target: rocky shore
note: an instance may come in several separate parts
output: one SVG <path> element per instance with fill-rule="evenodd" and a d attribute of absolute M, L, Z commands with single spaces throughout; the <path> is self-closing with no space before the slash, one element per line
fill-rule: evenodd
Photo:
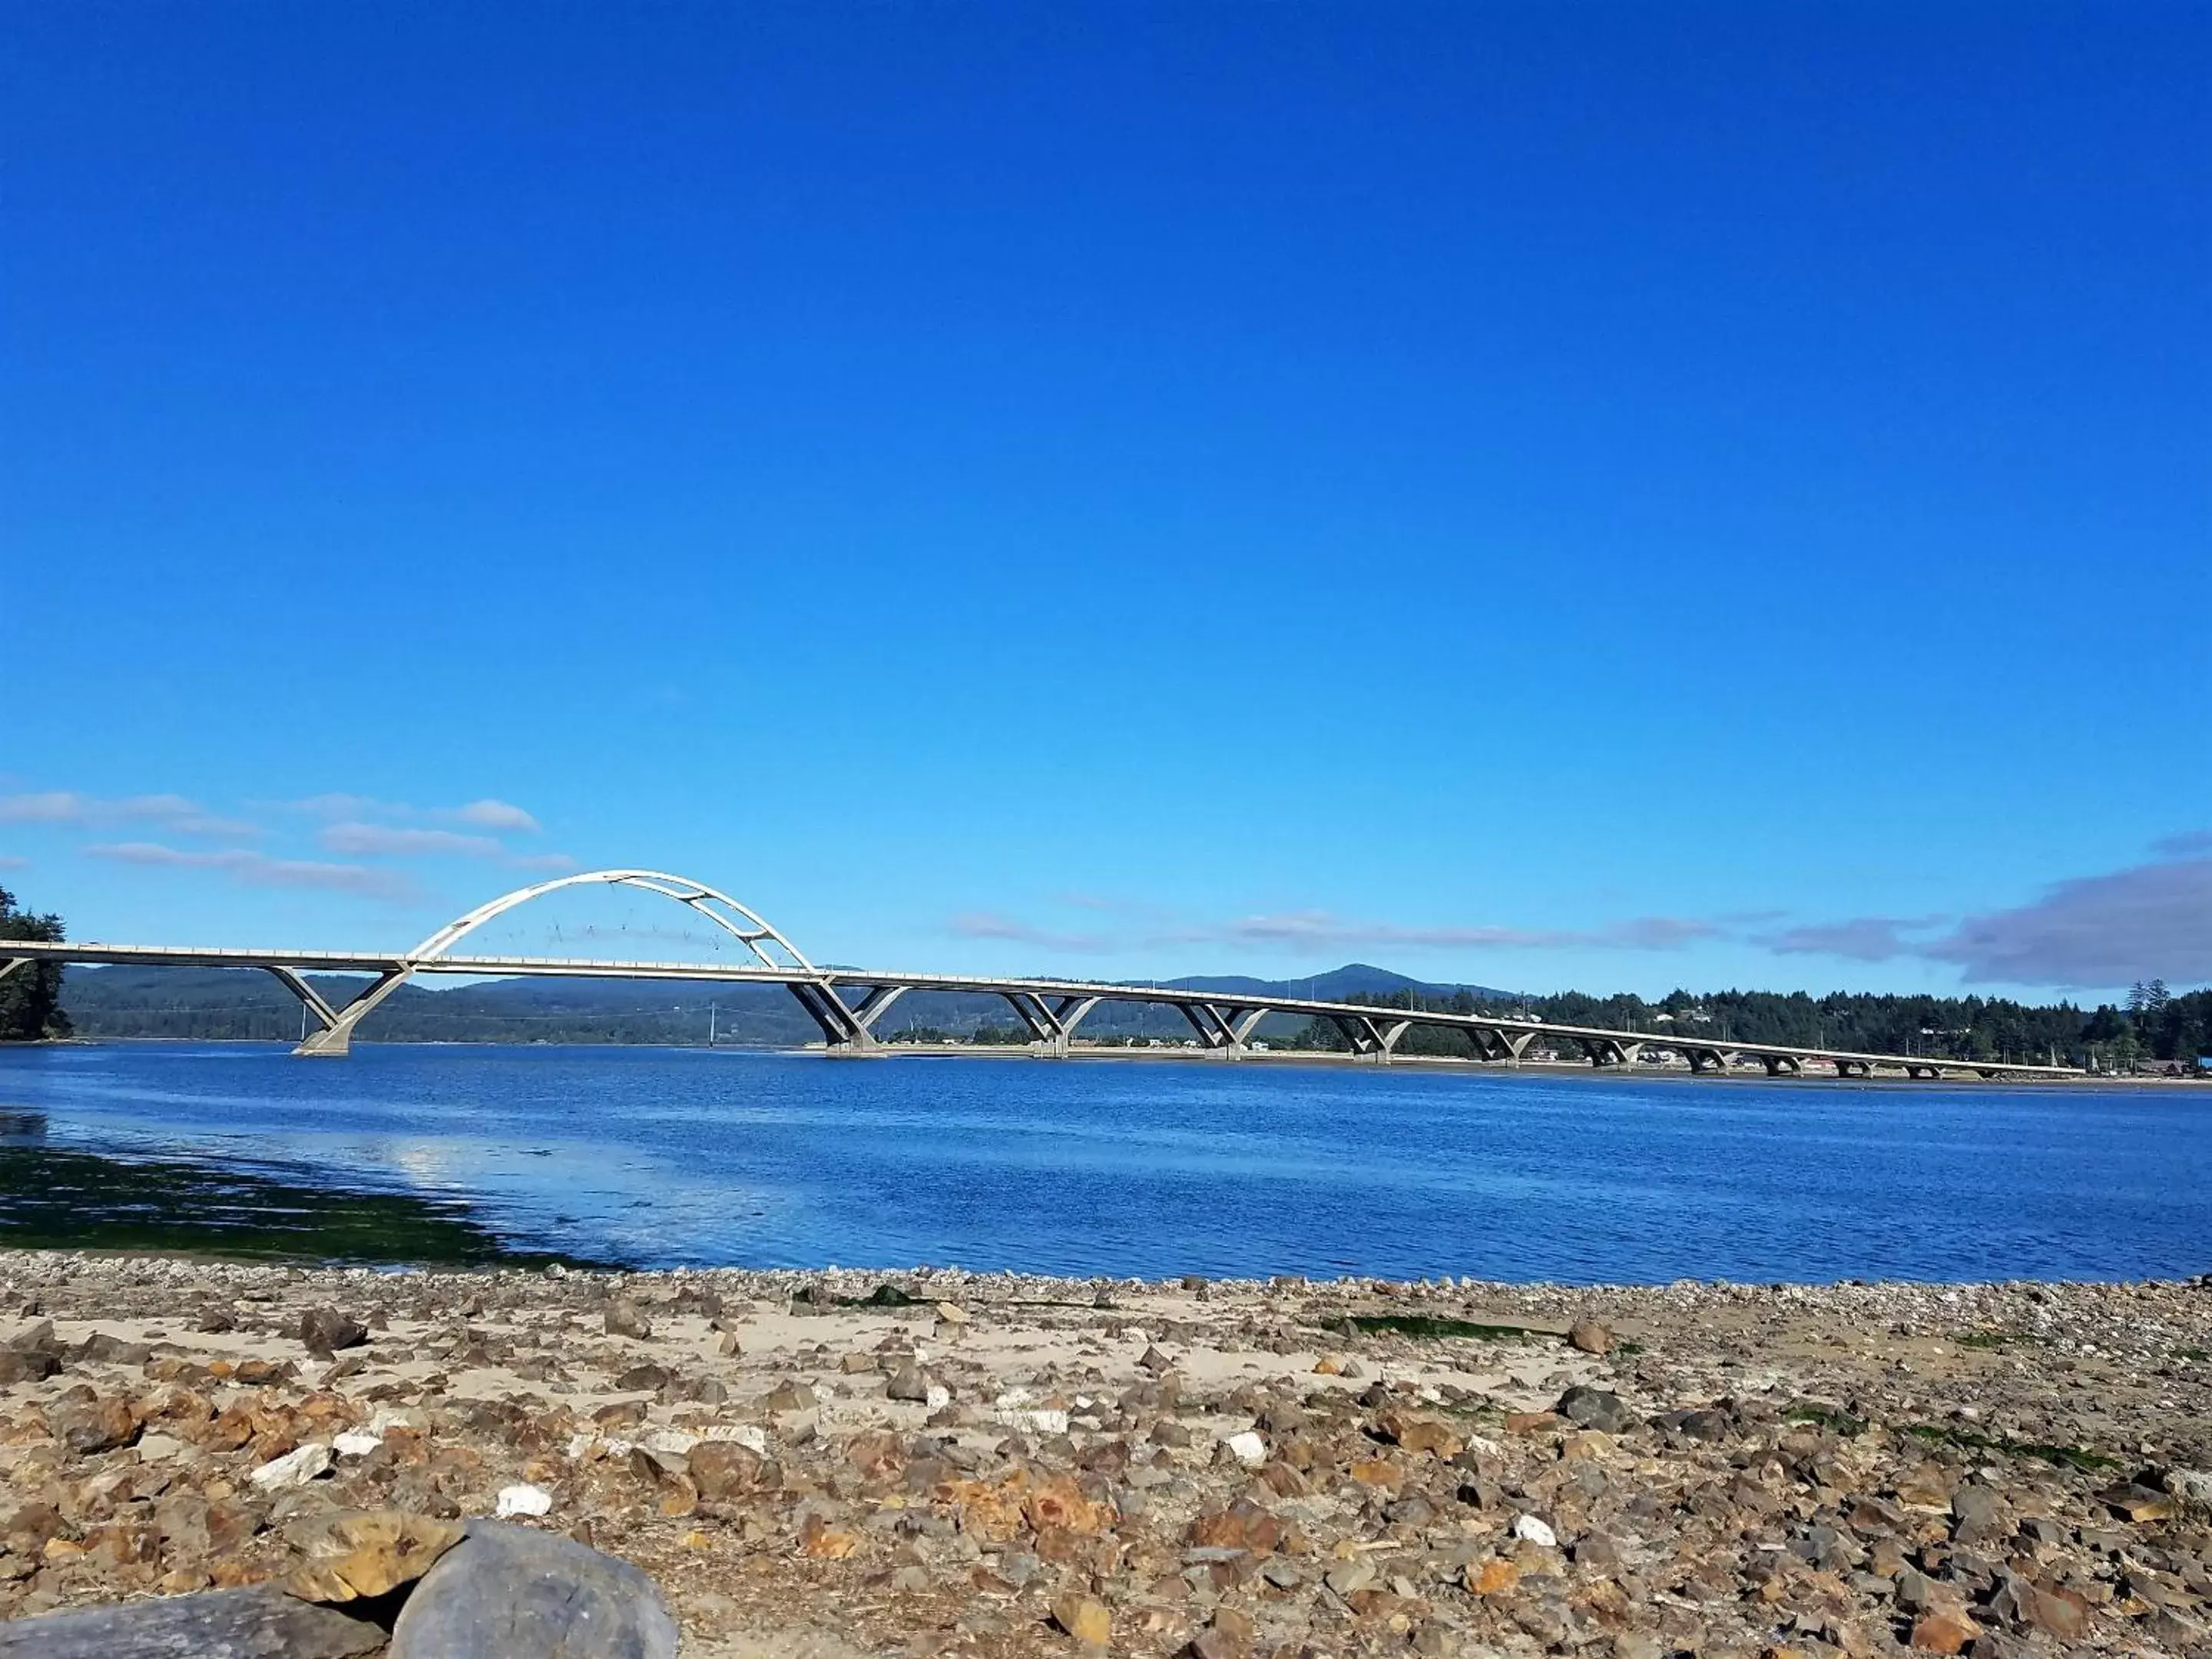
<path fill-rule="evenodd" d="M 961 1273 L 368 1273 L 27 1252 L 0 1254 L 0 1618 L 243 1585 L 313 1583 L 332 1528 L 504 1518 L 585 1542 L 649 1574 L 696 1656 L 1198 1654 L 1204 1659 L 1380 1653 L 1758 1656 L 2212 1652 L 2212 1285 L 1555 1287 L 1462 1283 L 1076 1281 Z"/>

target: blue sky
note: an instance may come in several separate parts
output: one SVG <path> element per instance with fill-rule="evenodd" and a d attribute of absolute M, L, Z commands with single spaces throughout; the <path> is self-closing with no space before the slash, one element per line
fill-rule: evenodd
<path fill-rule="evenodd" d="M 502 887 L 568 866 L 657 866 L 728 888 L 824 959 L 917 967 L 1291 975 L 1352 958 L 1515 988 L 2106 988 L 2143 975 L 2212 981 L 2212 112 L 2202 92 L 2212 12 L 2189 5 L 1603 5 L 70 6 L 16 9 L 0 66 L 0 617 L 11 690 L 0 726 L 0 880 L 87 938 L 399 945 Z"/>

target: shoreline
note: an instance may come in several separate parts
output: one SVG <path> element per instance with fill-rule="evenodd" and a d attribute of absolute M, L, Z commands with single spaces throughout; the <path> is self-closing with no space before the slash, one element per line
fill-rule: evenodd
<path fill-rule="evenodd" d="M 1952 1069 L 1940 1079 L 1924 1079 L 1889 1073 L 1850 1076 L 1813 1073 L 1778 1078 L 1742 1067 L 1725 1073 L 1699 1073 L 1683 1064 L 1600 1066 L 1576 1060 L 1502 1062 L 1437 1055 L 1401 1055 L 1384 1064 L 1347 1054 L 1322 1050 L 1268 1050 L 1247 1054 L 1233 1061 L 1218 1052 L 1194 1049 L 1078 1045 L 1065 1055 L 1042 1054 L 1024 1045 L 963 1045 L 884 1043 L 869 1055 L 831 1054 L 817 1042 L 797 1046 L 599 1042 L 528 1042 L 465 1040 L 380 1041 L 357 1037 L 361 1048 L 466 1050 L 531 1048 L 734 1054 L 866 1061 L 899 1059 L 1066 1061 L 1133 1061 L 1250 1066 L 1309 1065 L 1319 1068 L 1554 1078 L 1802 1085 L 1980 1086 L 1989 1085 L 2051 1088 L 2154 1086 L 2212 1090 L 2212 1078 L 2155 1074 L 1984 1077 L 1971 1074 L 1972 1060 L 1930 1061 Z M 75 1036 L 0 1043 L 0 1054 L 13 1049 L 150 1046 L 289 1048 L 292 1039 Z"/>
<path fill-rule="evenodd" d="M 550 1499 L 543 1525 L 636 1562 L 655 1578 L 700 1659 L 1081 1653 L 1061 1624 L 1101 1620 L 1116 1655 L 1440 1655 L 1887 1654 L 1916 1635 L 1996 1654 L 2189 1652 L 2203 1643 L 2212 1598 L 2212 1279 L 2099 1284 L 1565 1286 L 1461 1281 L 1086 1279 L 961 1272 L 307 1268 L 149 1255 L 3 1250 L 0 1260 L 0 1469 L 16 1510 L 0 1529 L 0 1615 L 281 1576 L 305 1522 L 337 1507 L 489 1515 L 503 1487 L 529 1483 Z M 271 1488 L 255 1470 L 352 1434 L 313 1480 Z M 366 1328 L 328 1355 L 301 1342 L 301 1316 L 325 1306 Z"/>

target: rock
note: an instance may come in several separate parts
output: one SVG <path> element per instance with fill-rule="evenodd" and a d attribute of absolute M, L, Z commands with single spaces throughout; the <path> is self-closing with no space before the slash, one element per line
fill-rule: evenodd
<path fill-rule="evenodd" d="M 368 1334 L 365 1325 L 326 1305 L 309 1309 L 302 1313 L 295 1334 L 310 1353 L 327 1358 L 338 1351 L 366 1344 Z"/>
<path fill-rule="evenodd" d="M 1638 1420 L 1618 1394 L 1577 1384 L 1566 1389 L 1555 1407 L 1556 1415 L 1580 1426 L 1613 1434 L 1623 1433 L 1636 1426 Z"/>
<path fill-rule="evenodd" d="M 550 1514 L 552 1500 L 550 1493 L 539 1487 L 530 1484 L 517 1484 L 502 1487 L 496 1495 L 495 1514 L 496 1518 L 505 1519 L 518 1516 L 538 1517 Z"/>
<path fill-rule="evenodd" d="M 1523 1514 L 1516 1517 L 1513 1528 L 1515 1536 L 1544 1548 L 1556 1547 L 1558 1540 L 1554 1530 L 1549 1524 L 1535 1516 Z"/>
<path fill-rule="evenodd" d="M 1111 1637 L 1111 1620 L 1108 1609 L 1100 1602 L 1072 1591 L 1060 1595 L 1054 1600 L 1051 1609 L 1053 1620 L 1061 1630 L 1088 1647 L 1103 1648 Z"/>
<path fill-rule="evenodd" d="M 273 1584 L 171 1596 L 0 1623 L 0 1659 L 346 1659 L 378 1651 L 385 1645 L 385 1632 L 375 1623 L 288 1595 Z"/>
<path fill-rule="evenodd" d="M 558 1656 L 558 1659 L 676 1659 L 678 1633 L 650 1579 L 636 1568 L 566 1538 L 496 1522 L 471 1522 L 465 1540 L 441 1557 L 409 1596 L 392 1632 L 389 1659 L 512 1659 L 523 1655 Z"/>
<path fill-rule="evenodd" d="M 1331 1568 L 1325 1575 L 1325 1582 L 1329 1589 L 1340 1596 L 1347 1598 L 1371 1584 L 1376 1575 L 1374 1565 L 1365 1555 L 1360 1555 Z"/>
<path fill-rule="evenodd" d="M 887 1399 L 910 1402 L 927 1403 L 930 1391 L 927 1376 L 919 1365 L 910 1361 L 902 1365 L 886 1385 L 885 1392 Z"/>
<path fill-rule="evenodd" d="M 1425 1454 L 1448 1460 L 1458 1455 L 1464 1447 L 1461 1437 L 1442 1421 L 1435 1418 L 1414 1415 L 1395 1408 L 1383 1411 L 1377 1416 L 1376 1427 L 1384 1438 L 1414 1454 Z"/>
<path fill-rule="evenodd" d="M 1971 1484 L 1960 1487 L 1953 1495 L 1951 1506 L 1954 1520 L 1951 1534 L 1954 1540 L 1962 1544 L 1981 1543 L 2007 1536 L 2012 1529 L 2007 1516 L 2007 1507 L 2001 1494 L 1986 1486 Z"/>
<path fill-rule="evenodd" d="M 385 1443 L 380 1435 L 361 1431 L 348 1431 L 335 1436 L 331 1442 L 331 1450 L 339 1457 L 363 1457 L 377 1449 Z"/>
<path fill-rule="evenodd" d="M 331 1469 L 333 1459 L 329 1444 L 312 1441 L 253 1470 L 250 1477 L 254 1485 L 268 1493 L 301 1488 Z"/>
<path fill-rule="evenodd" d="M 604 1328 L 607 1334 L 642 1340 L 651 1337 L 652 1327 L 633 1300 L 618 1296 L 609 1298 L 604 1316 Z"/>
<path fill-rule="evenodd" d="M 52 1376 L 60 1369 L 60 1361 L 55 1355 L 36 1349 L 27 1349 L 9 1346 L 0 1348 L 0 1386 L 39 1382 Z"/>
<path fill-rule="evenodd" d="M 305 1601 L 334 1604 L 381 1595 L 420 1578 L 445 1552 L 462 1541 L 462 1527 L 398 1510 L 342 1513 L 331 1518 L 307 1542 L 308 1561 L 282 1581 L 286 1592 Z"/>
<path fill-rule="evenodd" d="M 702 1502 L 727 1502 L 778 1485 L 773 1465 L 751 1447 L 732 1441 L 704 1441 L 695 1445 L 688 1455 L 689 1474 Z"/>
<path fill-rule="evenodd" d="M 1249 1430 L 1227 1436 L 1223 1443 L 1237 1462 L 1248 1467 L 1256 1468 L 1267 1462 L 1267 1450 L 1265 1440 L 1257 1433 Z"/>
<path fill-rule="evenodd" d="M 940 1302 L 935 1304 L 935 1312 L 939 1320 L 948 1324 L 960 1326 L 970 1322 L 971 1316 L 966 1310 L 957 1304 L 948 1302 Z"/>
<path fill-rule="evenodd" d="M 1984 1633 L 1981 1626 L 1958 1608 L 1939 1608 L 1923 1614 L 1912 1626 L 1909 1644 L 1914 1650 L 1955 1656 Z"/>
<path fill-rule="evenodd" d="M 48 1408 L 49 1426 L 70 1449 L 82 1455 L 94 1455 L 130 1443 L 140 1427 L 124 1400 L 112 1397 L 73 1401 Z"/>
<path fill-rule="evenodd" d="M 1136 1363 L 1139 1368 L 1156 1376 L 1171 1370 L 1174 1363 L 1171 1358 L 1156 1346 L 1149 1345 Z"/>
<path fill-rule="evenodd" d="M 1610 1352 L 1616 1340 L 1609 1328 L 1594 1318 L 1585 1317 L 1577 1321 L 1571 1328 L 1567 1336 L 1569 1345 L 1578 1351 L 1601 1356 Z"/>
<path fill-rule="evenodd" d="M 2167 1492 L 2180 1501 L 2186 1508 L 2199 1511 L 2212 1510 L 2212 1473 L 2188 1468 L 2177 1468 L 2167 1470 L 2162 1480 Z"/>

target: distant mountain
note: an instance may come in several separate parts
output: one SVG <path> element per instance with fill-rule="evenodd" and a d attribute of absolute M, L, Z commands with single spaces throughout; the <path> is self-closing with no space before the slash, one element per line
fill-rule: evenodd
<path fill-rule="evenodd" d="M 404 987 L 362 1023 L 358 1040 L 398 1042 L 534 1042 L 699 1044 L 712 1034 L 723 1043 L 783 1047 L 819 1041 L 819 1030 L 782 988 L 754 984 L 593 979 L 512 978 L 455 985 L 421 980 Z M 258 970 L 118 967 L 71 969 L 64 978 L 63 1004 L 83 1037 L 252 1041 L 296 1040 L 301 1034 L 301 1005 L 271 978 Z M 1223 996 L 1268 994 L 1328 1001 L 1412 991 L 1428 998 L 1449 998 L 1462 989 L 1479 1000 L 1509 1000 L 1514 994 L 1487 988 L 1423 981 L 1367 964 L 1353 963 L 1306 978 L 1269 981 L 1243 976 L 1187 976 L 1158 984 Z M 1018 1022 L 1004 999 L 987 994 L 912 992 L 886 1012 L 879 1032 L 971 1036 L 980 1030 L 1011 1032 Z M 1171 1006 L 1109 1002 L 1094 1011 L 1080 1030 L 1086 1037 L 1190 1036 L 1188 1023 Z M 334 1004 L 351 999 L 366 981 L 359 978 L 316 975 L 311 981 Z M 1255 1034 L 1263 1038 L 1287 1036 L 1304 1023 L 1293 1017 L 1270 1017 Z"/>
<path fill-rule="evenodd" d="M 1385 969 L 1363 963 L 1349 963 L 1322 974 L 1290 980 L 1262 980 L 1243 976 L 1190 976 L 1164 982 L 1176 988 L 1232 994 L 1273 994 L 1311 1000 L 1346 1001 L 1361 995 L 1385 995 L 1410 990 L 1425 997 L 1447 999 L 1463 990 L 1479 1001 L 1513 1000 L 1522 994 L 1483 986 L 1419 981 Z"/>

